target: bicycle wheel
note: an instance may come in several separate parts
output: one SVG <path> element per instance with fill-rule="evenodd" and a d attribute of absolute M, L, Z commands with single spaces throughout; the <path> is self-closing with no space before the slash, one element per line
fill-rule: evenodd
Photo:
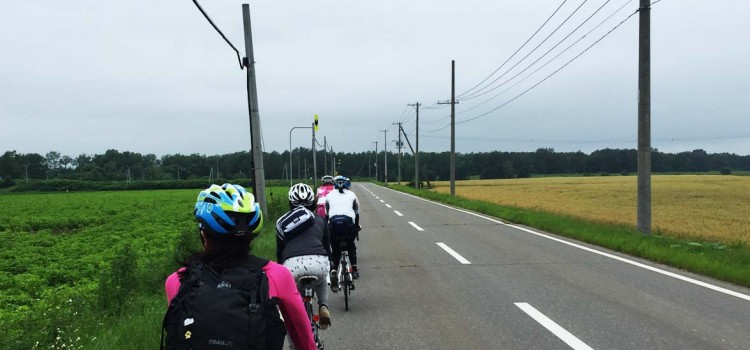
<path fill-rule="evenodd" d="M 348 311 L 349 309 L 348 300 L 349 302 L 349 287 L 351 282 L 348 277 L 348 270 L 349 268 L 347 256 L 348 255 L 345 251 L 342 254 L 340 265 L 341 276 L 340 283 L 342 285 L 345 299 L 345 310 Z"/>
<path fill-rule="evenodd" d="M 349 291 L 350 283 L 352 282 L 347 281 L 345 277 L 344 284 L 344 288 L 345 306 L 345 310 L 348 311 L 349 309 L 349 302 L 348 304 L 349 298 Z"/>

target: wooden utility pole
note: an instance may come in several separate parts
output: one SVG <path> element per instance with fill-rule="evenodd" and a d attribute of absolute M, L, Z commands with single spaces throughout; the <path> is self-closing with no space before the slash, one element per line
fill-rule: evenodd
<path fill-rule="evenodd" d="M 637 226 L 639 231 L 646 235 L 651 235 L 651 139 L 650 63 L 650 0 L 640 0 L 639 27 L 639 68 L 638 91 L 638 153 L 637 157 L 638 173 L 637 178 L 638 182 L 637 217 Z"/>
<path fill-rule="evenodd" d="M 244 31 L 246 55 L 244 62 L 247 72 L 247 85 L 250 125 L 252 156 L 253 160 L 251 166 L 254 176 L 252 183 L 252 190 L 256 200 L 259 204 L 262 212 L 267 214 L 267 205 L 265 195 L 265 184 L 262 143 L 260 136 L 260 120 L 258 106 L 256 81 L 254 65 L 254 57 L 251 28 L 249 4 L 242 4 L 243 13 Z"/>
<path fill-rule="evenodd" d="M 378 167 L 377 163 L 378 159 L 378 150 L 377 152 L 378 146 L 378 141 L 372 142 L 376 145 L 375 151 L 375 164 L 374 164 L 376 172 L 375 173 L 375 180 L 378 181 Z"/>
<path fill-rule="evenodd" d="M 317 188 L 317 169 L 316 148 L 316 137 L 315 139 L 316 124 L 314 121 L 312 124 L 312 144 L 313 166 L 313 188 Z"/>
<path fill-rule="evenodd" d="M 450 195 L 455 197 L 455 106 L 458 102 L 455 101 L 455 60 L 452 60 L 451 87 L 451 100 L 444 102 L 438 102 L 438 104 L 451 104 L 451 120 L 450 124 L 451 128 L 451 133 L 450 170 Z"/>
<path fill-rule="evenodd" d="M 455 196 L 455 60 L 452 60 L 451 88 L 451 144 L 450 167 L 450 192 L 451 196 Z"/>
<path fill-rule="evenodd" d="M 414 153 L 415 169 L 414 184 L 416 189 L 419 189 L 419 108 L 421 104 L 418 101 L 414 104 L 410 104 L 409 106 L 416 106 L 416 138 L 415 142 L 416 150 Z"/>
<path fill-rule="evenodd" d="M 401 182 L 401 149 L 402 145 L 401 136 L 402 126 L 401 128 L 402 122 L 397 122 L 399 123 L 395 123 L 392 125 L 397 125 L 399 129 L 398 136 L 397 146 L 398 150 L 398 161 L 397 182 L 400 186 Z"/>
<path fill-rule="evenodd" d="M 386 184 L 388 183 L 387 178 L 387 130 L 381 130 L 381 132 L 384 132 L 384 181 Z"/>
<path fill-rule="evenodd" d="M 327 158 L 328 150 L 326 137 L 324 135 L 324 175 L 326 175 L 328 171 L 327 162 Z"/>

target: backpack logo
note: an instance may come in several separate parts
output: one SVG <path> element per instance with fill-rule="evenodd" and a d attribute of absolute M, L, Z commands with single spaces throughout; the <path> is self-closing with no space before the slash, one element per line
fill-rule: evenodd
<path fill-rule="evenodd" d="M 278 311 L 278 299 L 268 297 L 268 278 L 262 270 L 268 261 L 250 255 L 247 263 L 218 271 L 199 261 L 192 261 L 188 267 L 177 294 L 171 301 L 164 318 L 161 349 L 172 350 L 240 349 L 282 349 L 286 332 Z"/>
<path fill-rule="evenodd" d="M 208 342 L 209 345 L 216 345 L 220 346 L 233 347 L 233 343 L 232 341 L 224 340 L 209 339 Z"/>

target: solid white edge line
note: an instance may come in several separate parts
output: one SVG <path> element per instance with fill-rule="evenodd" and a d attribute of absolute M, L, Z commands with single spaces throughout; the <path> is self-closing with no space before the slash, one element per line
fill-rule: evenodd
<path fill-rule="evenodd" d="M 392 206 L 388 204 L 386 204 L 384 205 L 388 208 L 392 208 Z"/>
<path fill-rule="evenodd" d="M 392 191 L 437 205 L 485 219 L 496 223 L 510 227 L 561 243 L 596 254 L 620 261 L 631 265 L 639 267 L 667 276 L 709 289 L 745 300 L 750 302 L 750 295 L 745 294 L 714 285 L 688 277 L 684 276 L 631 260 L 618 256 L 597 250 L 534 231 L 518 226 L 512 224 L 508 224 L 498 220 L 475 213 L 466 210 L 460 209 L 426 199 L 406 193 L 390 189 Z"/>
<path fill-rule="evenodd" d="M 419 231 L 424 231 L 424 229 L 419 226 L 415 223 L 411 221 L 407 222 L 412 226 Z"/>
<path fill-rule="evenodd" d="M 437 242 L 435 243 L 461 263 L 464 264 L 471 264 L 470 262 L 452 249 L 442 242 Z"/>
<path fill-rule="evenodd" d="M 396 210 L 394 210 L 394 213 L 398 215 L 399 216 L 403 216 L 403 214 Z"/>
<path fill-rule="evenodd" d="M 513 303 L 528 315 L 539 323 L 567 344 L 572 348 L 578 350 L 593 350 L 593 349 L 569 332 L 550 319 L 528 303 Z"/>

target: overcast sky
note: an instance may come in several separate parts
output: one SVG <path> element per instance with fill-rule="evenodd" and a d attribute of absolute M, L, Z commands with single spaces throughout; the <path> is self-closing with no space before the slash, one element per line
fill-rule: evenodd
<path fill-rule="evenodd" d="M 498 0 L 301 1 L 265 0 L 250 3 L 260 113 L 265 151 L 287 151 L 291 127 L 310 125 L 316 113 L 320 120 L 319 141 L 325 137 L 335 151 L 355 152 L 382 149 L 387 130 L 388 150 L 394 150 L 398 122 L 402 122 L 411 143 L 415 142 L 415 109 L 406 104 L 420 102 L 420 151 L 450 151 L 450 107 L 434 103 L 450 98 L 451 60 L 456 60 L 456 94 L 462 96 L 456 110 L 456 150 L 463 153 L 485 151 L 532 151 L 543 146 L 568 151 L 637 147 L 638 14 L 633 16 L 579 57 L 570 61 L 636 10 L 639 0 L 567 0 Z M 0 27 L 0 152 L 15 150 L 21 153 L 101 154 L 108 149 L 158 154 L 222 154 L 250 149 L 245 70 L 240 70 L 236 55 L 189 0 L 148 1 L 26 0 L 1 2 Z M 652 146 L 668 153 L 699 149 L 750 155 L 750 34 L 750 2 L 739 0 L 661 0 L 652 6 Z M 202 0 L 201 5 L 244 56 L 241 1 Z M 292 147 L 310 146 L 310 130 L 294 130 Z M 515 53 L 559 7 L 558 11 L 521 50 Z M 568 62 L 567 66 L 532 88 Z M 469 94 L 464 93 L 490 76 Z"/>

